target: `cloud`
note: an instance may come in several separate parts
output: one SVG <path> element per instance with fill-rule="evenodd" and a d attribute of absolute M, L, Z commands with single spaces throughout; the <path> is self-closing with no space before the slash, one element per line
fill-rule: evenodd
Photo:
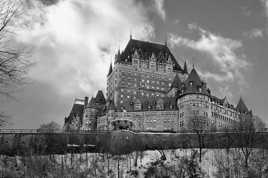
<path fill-rule="evenodd" d="M 166 13 L 164 9 L 164 0 L 153 0 L 154 2 L 155 9 L 156 9 L 158 14 L 162 19 L 163 20 L 167 19 L 166 18 Z"/>
<path fill-rule="evenodd" d="M 268 0 L 261 0 L 262 3 L 265 9 L 266 16 L 268 17 Z"/>
<path fill-rule="evenodd" d="M 263 31 L 262 29 L 255 28 L 251 30 L 242 34 L 245 36 L 251 38 L 260 38 L 264 36 Z"/>
<path fill-rule="evenodd" d="M 252 12 L 249 7 L 245 6 L 243 6 L 241 7 L 242 13 L 246 16 L 251 16 L 252 14 Z"/>
<path fill-rule="evenodd" d="M 42 17 L 24 28 L 17 30 L 18 41 L 34 48 L 33 57 L 37 64 L 30 71 L 29 76 L 34 80 L 47 83 L 56 87 L 61 95 L 74 95 L 80 90 L 92 95 L 98 89 L 104 89 L 106 84 L 106 76 L 109 64 L 112 60 L 117 49 L 124 46 L 129 38 L 130 30 L 135 37 L 141 39 L 150 39 L 154 34 L 154 29 L 148 18 L 145 10 L 141 3 L 137 3 L 133 0 L 128 0 L 123 3 L 113 0 L 100 0 L 96 1 L 76 0 L 70 0 L 66 1 L 60 1 L 52 6 L 43 6 L 40 14 L 36 17 Z M 40 13 L 40 9 L 32 8 L 25 19 L 35 16 L 37 10 Z M 37 6 L 36 2 L 31 2 Z"/>
<path fill-rule="evenodd" d="M 200 38 L 196 40 L 192 40 L 184 37 L 173 34 L 170 34 L 170 41 L 171 45 L 176 46 L 185 46 L 192 49 L 206 54 L 211 61 L 215 64 L 218 69 L 217 72 L 210 72 L 209 70 L 204 72 L 201 71 L 202 76 L 206 78 L 211 78 L 215 80 L 220 82 L 225 81 L 232 81 L 236 78 L 240 79 L 239 81 L 244 84 L 244 79 L 242 73 L 241 75 L 241 70 L 246 68 L 250 64 L 246 61 L 246 57 L 241 51 L 243 44 L 239 41 L 228 38 L 225 38 L 219 35 L 214 34 L 199 27 L 195 24 L 191 24 L 187 26 L 191 30 L 196 30 L 200 34 Z"/>
<path fill-rule="evenodd" d="M 59 0 L 38 0 L 41 2 L 45 5 L 51 5 L 55 4 L 59 2 Z"/>
<path fill-rule="evenodd" d="M 202 30 L 200 29 L 199 29 L 198 25 L 195 23 L 191 23 L 187 24 L 188 29 L 192 31 L 197 30 Z"/>
<path fill-rule="evenodd" d="M 265 31 L 266 29 L 266 34 L 268 34 L 268 0 L 261 0 L 261 2 L 264 8 L 266 17 L 266 28 Z"/>

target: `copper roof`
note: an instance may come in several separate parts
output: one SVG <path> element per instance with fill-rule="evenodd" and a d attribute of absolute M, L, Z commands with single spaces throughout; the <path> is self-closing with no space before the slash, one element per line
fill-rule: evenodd
<path fill-rule="evenodd" d="M 134 39 L 130 39 L 125 49 L 120 55 L 120 56 L 116 62 L 131 62 L 132 58 L 132 56 L 136 50 L 143 60 L 149 60 L 153 53 L 156 56 L 157 60 L 157 62 L 162 63 L 167 62 L 169 56 L 170 56 L 173 63 L 173 69 L 177 71 L 182 71 L 182 69 L 173 55 L 167 46 L 162 44 L 149 42 L 145 41 L 136 40 Z"/>
<path fill-rule="evenodd" d="M 185 82 L 187 83 L 192 82 L 196 85 L 201 85 L 202 83 L 202 82 L 196 70 L 194 69 L 196 68 L 193 68 L 190 73 L 188 77 Z"/>
<path fill-rule="evenodd" d="M 95 98 L 95 102 L 99 104 L 106 104 L 106 100 L 105 100 L 103 92 L 100 90 L 99 89 Z"/>
<path fill-rule="evenodd" d="M 112 63 L 111 62 L 107 76 L 109 76 L 112 72 L 113 71 L 112 67 Z"/>

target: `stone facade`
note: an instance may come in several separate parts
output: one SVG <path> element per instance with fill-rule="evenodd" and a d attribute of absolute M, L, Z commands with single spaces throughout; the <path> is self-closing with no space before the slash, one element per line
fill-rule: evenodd
<path fill-rule="evenodd" d="M 198 123 L 199 127 L 202 126 L 202 129 L 221 129 L 230 128 L 239 122 L 239 117 L 242 114 L 253 114 L 248 109 L 241 98 L 236 107 L 229 103 L 226 97 L 222 99 L 212 95 L 210 90 L 204 81 L 199 76 L 194 66 L 189 74 L 185 61 L 183 69 L 179 64 L 166 45 L 147 42 L 130 39 L 125 49 L 121 54 L 120 50 L 115 56 L 115 61 L 113 67 L 111 63 L 107 77 L 107 95 L 105 100 L 102 91 L 98 91 L 97 95 L 84 105 L 83 116 L 79 129 L 101 130 L 128 129 L 140 131 L 173 131 L 175 132 L 190 129 Z"/>
<path fill-rule="evenodd" d="M 115 112 L 112 114 L 107 114 L 99 118 L 98 121 L 97 127 L 99 130 L 103 130 L 107 129 L 109 130 L 120 129 L 129 129 L 139 131 L 176 131 L 178 126 L 177 124 L 178 112 L 177 110 L 171 110 L 163 111 L 165 110 L 161 111 L 143 111 L 121 112 Z M 121 128 L 119 127 L 122 126 Z"/>
<path fill-rule="evenodd" d="M 143 100 L 148 100 L 152 98 L 155 100 L 165 97 L 170 88 L 175 75 L 178 75 L 182 78 L 186 78 L 187 75 L 177 62 L 177 61 L 174 57 L 169 50 L 166 45 L 157 44 L 130 39 L 130 40 L 125 50 L 120 54 L 120 50 L 115 57 L 114 69 L 110 69 L 107 78 L 107 100 L 113 100 L 118 109 L 132 110 L 134 101 L 143 102 Z"/>

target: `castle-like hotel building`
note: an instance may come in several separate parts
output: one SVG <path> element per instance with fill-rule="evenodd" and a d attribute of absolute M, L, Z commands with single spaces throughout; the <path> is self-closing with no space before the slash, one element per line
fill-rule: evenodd
<path fill-rule="evenodd" d="M 241 115 L 252 115 L 251 110 L 250 112 L 241 98 L 236 106 L 231 105 L 226 98 L 221 99 L 212 95 L 210 90 L 204 81 L 202 81 L 194 67 L 188 72 L 186 61 L 183 67 L 180 66 L 166 44 L 160 44 L 130 39 L 126 47 L 122 53 L 120 51 L 115 55 L 114 66 L 110 65 L 109 71 L 107 77 L 107 94 L 105 99 L 102 91 L 98 91 L 96 97 L 92 97 L 89 102 L 87 97 L 83 100 L 76 100 L 71 112 L 69 116 L 65 118 L 65 129 L 79 129 L 102 130 L 125 129 L 144 131 L 181 131 L 197 124 L 207 129 L 213 128 L 218 129 L 231 128 L 238 122 Z"/>

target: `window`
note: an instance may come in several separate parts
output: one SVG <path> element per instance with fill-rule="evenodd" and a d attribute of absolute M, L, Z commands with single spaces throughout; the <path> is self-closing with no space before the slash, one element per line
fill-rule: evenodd
<path fill-rule="evenodd" d="M 179 122 L 179 126 L 182 127 L 184 126 L 184 121 L 183 120 Z"/>
<path fill-rule="evenodd" d="M 200 114 L 199 113 L 199 110 L 193 110 L 193 114 L 196 115 Z"/>

